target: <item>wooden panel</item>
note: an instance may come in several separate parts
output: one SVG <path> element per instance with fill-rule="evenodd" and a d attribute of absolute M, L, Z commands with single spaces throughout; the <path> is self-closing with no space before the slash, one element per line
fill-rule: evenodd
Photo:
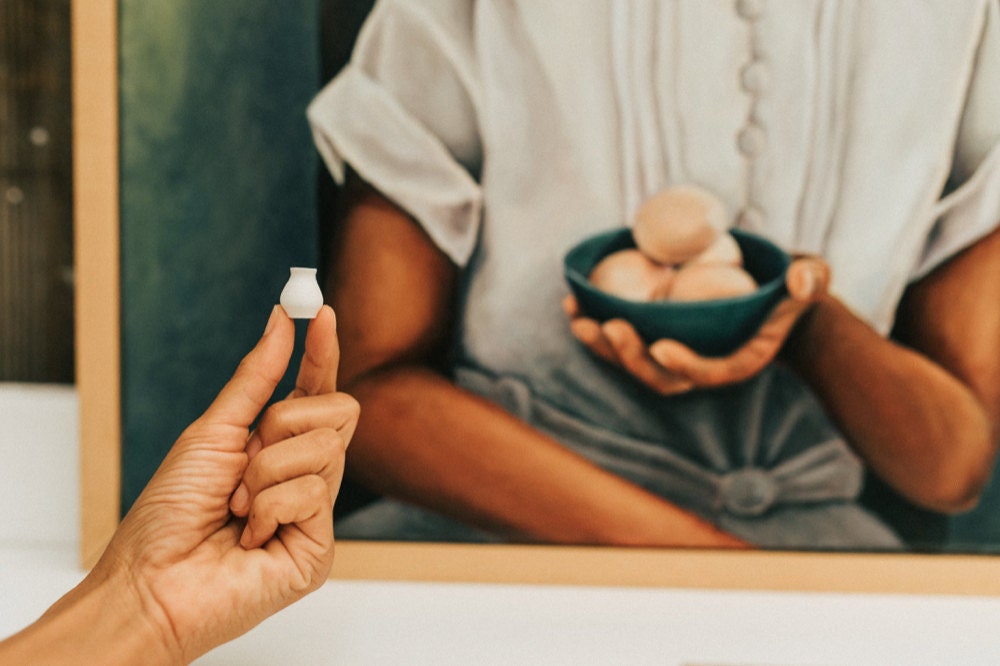
<path fill-rule="evenodd" d="M 118 199 L 117 79 L 116 0 L 75 0 L 72 5 L 73 56 L 74 204 L 76 275 L 76 327 L 77 353 L 76 380 L 79 398 L 81 454 L 81 558 L 86 567 L 95 563 L 119 521 L 120 447 L 120 401 Z"/>
<path fill-rule="evenodd" d="M 348 579 L 490 582 L 548 584 L 693 587 L 712 588 L 954 594 L 1000 594 L 1000 558 L 983 556 L 741 552 L 529 546 L 476 546 L 453 544 L 411 544 L 339 542 L 333 577 Z M 79 268 L 78 337 L 81 345 L 80 388 L 84 469 L 84 559 L 91 562 L 117 521 L 118 389 L 118 170 L 115 19 L 113 0 L 79 0 L 74 5 L 76 66 L 77 188 L 77 221 Z M 245 280 L 247 275 L 234 270 L 232 280 Z M 233 166 L 257 168 L 250 162 Z M 183 334 L 198 339 L 189 328 Z"/>
<path fill-rule="evenodd" d="M 845 593 L 1000 595 L 1000 559 L 984 556 L 842 553 L 746 552 L 687 549 L 665 550 L 661 549 L 590 547 L 553 547 L 526 545 L 485 545 L 370 542 L 339 542 L 331 578 L 342 580 L 360 579 L 394 581 L 516 583 L 521 584 L 828 592 Z"/>

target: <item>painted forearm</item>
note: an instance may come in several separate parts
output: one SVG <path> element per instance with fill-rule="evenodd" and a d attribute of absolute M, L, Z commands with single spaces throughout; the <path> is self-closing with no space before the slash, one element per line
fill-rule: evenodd
<path fill-rule="evenodd" d="M 989 420 L 974 394 L 959 380 L 924 355 L 880 336 L 833 297 L 826 297 L 804 316 L 786 347 L 783 358 L 808 382 L 857 451 L 884 479 L 915 502 L 940 511 L 959 511 L 971 507 L 988 476 L 994 451 Z"/>
<path fill-rule="evenodd" d="M 492 404 L 462 390 L 432 372 L 418 367 L 400 367 L 367 377 L 349 388 L 366 409 L 349 452 L 350 465 L 360 479 L 382 492 L 407 499 L 517 540 L 583 544 L 720 546 L 736 547 L 745 545 L 697 517 L 597 467 Z"/>

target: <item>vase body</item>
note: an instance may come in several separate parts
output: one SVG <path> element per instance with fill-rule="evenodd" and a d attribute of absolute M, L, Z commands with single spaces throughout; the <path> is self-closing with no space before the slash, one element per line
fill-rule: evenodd
<path fill-rule="evenodd" d="M 280 304 L 291 319 L 312 319 L 317 315 L 323 304 L 323 295 L 316 279 L 317 268 L 291 267 L 290 276 L 280 295 Z"/>

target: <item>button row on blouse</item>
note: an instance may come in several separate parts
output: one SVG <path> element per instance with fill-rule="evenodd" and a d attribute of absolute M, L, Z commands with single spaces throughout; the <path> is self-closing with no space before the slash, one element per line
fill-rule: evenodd
<path fill-rule="evenodd" d="M 766 0 L 736 0 L 736 12 L 743 18 L 752 21 L 760 17 L 764 10 Z"/>
<path fill-rule="evenodd" d="M 739 150 L 745 157 L 752 158 L 758 156 L 764 149 L 766 142 L 766 134 L 762 127 L 751 121 L 742 128 L 737 137 L 737 143 Z"/>
<path fill-rule="evenodd" d="M 768 77 L 769 71 L 766 63 L 761 60 L 752 60 L 744 66 L 740 73 L 740 81 L 744 91 L 751 94 L 758 95 L 766 91 L 768 82 Z"/>
<path fill-rule="evenodd" d="M 751 58 L 739 72 L 739 81 L 743 91 L 749 95 L 752 101 L 750 116 L 736 136 L 736 146 L 741 155 L 752 163 L 765 149 L 767 141 L 767 133 L 755 118 L 754 112 L 758 99 L 768 88 L 770 71 L 766 62 L 761 59 L 756 51 L 756 38 L 751 38 Z M 749 181 L 747 187 L 748 196 L 745 204 L 738 214 L 738 226 L 750 230 L 758 230 L 762 228 L 765 217 L 763 210 L 753 203 L 752 186 Z M 755 23 L 762 15 L 765 9 L 766 0 L 735 0 L 735 9 L 739 16 L 748 23 L 751 31 L 756 31 L 757 27 Z M 748 181 L 752 178 L 752 166 L 748 165 Z"/>

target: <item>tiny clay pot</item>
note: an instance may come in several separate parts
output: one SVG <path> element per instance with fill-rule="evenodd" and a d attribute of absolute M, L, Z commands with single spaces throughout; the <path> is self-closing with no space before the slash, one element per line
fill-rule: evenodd
<path fill-rule="evenodd" d="M 316 317 L 323 304 L 323 295 L 316 278 L 317 268 L 290 267 L 290 276 L 281 293 L 279 302 L 289 317 L 295 319 L 311 319 Z"/>

